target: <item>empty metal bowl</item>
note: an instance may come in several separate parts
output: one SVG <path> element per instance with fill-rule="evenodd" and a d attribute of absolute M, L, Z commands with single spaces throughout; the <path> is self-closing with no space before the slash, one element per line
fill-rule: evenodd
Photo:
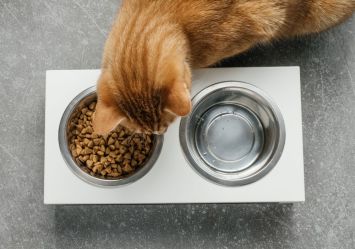
<path fill-rule="evenodd" d="M 192 99 L 193 109 L 190 115 L 182 119 L 180 125 L 180 143 L 186 158 L 192 167 L 203 176 L 216 183 L 230 186 L 245 185 L 256 181 L 269 172 L 278 161 L 282 153 L 285 141 L 285 128 L 282 115 L 275 103 L 260 89 L 250 84 L 239 82 L 221 82 L 210 86 L 201 91 Z"/>
<path fill-rule="evenodd" d="M 90 103 L 97 99 L 96 91 L 96 87 L 92 87 L 85 90 L 75 97 L 70 103 L 66 109 L 61 119 L 59 128 L 58 137 L 59 142 L 60 150 L 65 161 L 68 166 L 73 172 L 76 175 L 81 179 L 85 181 L 94 185 L 101 186 L 113 186 L 122 185 L 126 184 L 131 183 L 143 177 L 152 167 L 158 158 L 163 144 L 163 135 L 154 135 L 153 144 L 150 154 L 145 163 L 136 171 L 129 175 L 121 177 L 108 179 L 108 178 L 92 176 L 83 170 L 81 168 L 73 159 L 69 149 L 68 132 L 69 134 L 69 125 L 70 121 L 77 110 Z"/>

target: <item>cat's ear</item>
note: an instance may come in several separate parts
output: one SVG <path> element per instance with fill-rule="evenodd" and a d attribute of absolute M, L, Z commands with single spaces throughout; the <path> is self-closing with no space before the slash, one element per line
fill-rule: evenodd
<path fill-rule="evenodd" d="M 185 116 L 190 113 L 191 109 L 191 103 L 190 94 L 188 88 L 184 82 L 180 82 L 178 81 L 173 84 L 172 88 L 169 89 L 166 101 L 166 109 L 171 112 L 178 116 Z"/>
<path fill-rule="evenodd" d="M 108 134 L 110 131 L 114 130 L 117 126 L 122 120 L 123 118 L 115 106 L 108 105 L 102 101 L 98 100 L 96 107 L 96 110 L 93 117 L 93 126 L 95 133 L 102 135 Z"/>

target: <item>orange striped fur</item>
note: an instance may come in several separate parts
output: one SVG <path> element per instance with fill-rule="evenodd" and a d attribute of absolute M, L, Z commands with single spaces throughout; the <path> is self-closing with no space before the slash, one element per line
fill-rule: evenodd
<path fill-rule="evenodd" d="M 183 116 L 188 114 L 191 108 L 189 92 L 191 81 L 191 68 L 209 66 L 224 58 L 240 53 L 258 44 L 278 39 L 318 32 L 335 25 L 351 15 L 355 8 L 355 0 L 198 0 L 124 0 L 106 43 L 103 58 L 102 73 L 98 83 L 98 104 L 94 119 L 95 130 L 99 133 L 106 133 L 113 129 L 119 123 L 136 131 L 162 133 L 177 116 Z"/>

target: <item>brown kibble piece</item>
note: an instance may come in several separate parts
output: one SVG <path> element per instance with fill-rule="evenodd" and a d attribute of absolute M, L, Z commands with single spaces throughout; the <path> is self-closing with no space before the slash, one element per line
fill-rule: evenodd
<path fill-rule="evenodd" d="M 139 152 L 137 149 L 135 152 L 134 150 L 133 157 L 134 159 L 138 159 Z"/>
<path fill-rule="evenodd" d="M 133 169 L 128 163 L 127 164 L 126 163 L 122 169 L 124 171 L 122 172 L 129 173 L 133 171 Z"/>
<path fill-rule="evenodd" d="M 82 153 L 85 155 L 88 155 L 92 153 L 93 151 L 93 150 L 87 147 L 85 148 L 84 149 Z"/>
<path fill-rule="evenodd" d="M 127 148 L 126 147 L 121 145 L 119 148 L 119 152 L 122 154 L 124 154 L 126 152 Z"/>
<path fill-rule="evenodd" d="M 96 104 L 97 103 L 93 102 L 89 105 L 89 109 L 91 110 L 94 110 L 96 106 Z"/>
<path fill-rule="evenodd" d="M 116 152 L 113 151 L 109 153 L 109 156 L 113 158 L 116 157 Z"/>
<path fill-rule="evenodd" d="M 114 163 L 114 161 L 113 157 L 109 156 L 108 155 L 107 160 L 109 163 Z"/>
<path fill-rule="evenodd" d="M 92 169 L 93 172 L 95 173 L 102 170 L 103 167 L 102 164 L 98 163 L 96 163 Z"/>
<path fill-rule="evenodd" d="M 127 146 L 128 144 L 128 142 L 129 138 L 124 139 L 121 143 L 122 145 Z"/>
<path fill-rule="evenodd" d="M 80 145 L 77 145 L 76 150 L 77 155 L 80 155 L 82 151 L 82 149 Z"/>
<path fill-rule="evenodd" d="M 73 157 L 77 157 L 78 155 L 75 149 L 70 151 L 72 152 L 71 153 Z"/>
<path fill-rule="evenodd" d="M 72 133 L 72 135 L 79 135 L 80 132 L 77 130 L 73 130 Z"/>
<path fill-rule="evenodd" d="M 131 154 L 129 153 L 125 153 L 123 157 L 126 159 L 131 159 Z"/>
<path fill-rule="evenodd" d="M 77 147 L 73 144 L 70 144 L 69 146 L 70 150 L 75 150 L 76 148 Z M 71 140 L 72 140 L 72 139 L 71 138 Z M 73 139 L 73 141 L 74 141 L 74 140 Z"/>
<path fill-rule="evenodd" d="M 87 109 L 86 107 L 82 109 L 81 112 L 82 114 L 86 114 L 87 110 L 88 112 L 88 107 Z M 82 118 L 81 115 L 80 118 Z"/>
<path fill-rule="evenodd" d="M 100 143 L 100 139 L 99 138 L 95 138 L 93 141 L 93 142 L 95 145 L 99 145 Z"/>
<path fill-rule="evenodd" d="M 120 176 L 121 174 L 122 176 L 122 169 L 119 165 L 116 170 L 115 168 L 113 171 L 116 172 L 118 172 Z"/>
<path fill-rule="evenodd" d="M 112 171 L 111 167 L 108 167 L 105 169 L 108 174 L 110 174 Z"/>
<path fill-rule="evenodd" d="M 114 138 L 110 137 L 108 141 L 108 145 L 111 145 L 115 143 L 115 142 Z"/>
<path fill-rule="evenodd" d="M 146 157 L 144 156 L 146 155 L 140 154 L 138 156 L 138 158 L 137 158 L 140 163 L 144 161 Z"/>
<path fill-rule="evenodd" d="M 101 163 L 105 163 L 107 160 L 107 158 L 105 157 L 101 157 L 100 161 Z"/>
<path fill-rule="evenodd" d="M 80 133 L 82 134 L 86 134 L 87 132 L 87 128 L 83 128 Z"/>
<path fill-rule="evenodd" d="M 94 144 L 93 141 L 89 141 L 88 146 L 89 148 L 93 148 Z"/>
<path fill-rule="evenodd" d="M 132 155 L 134 151 L 134 146 L 132 146 L 134 145 L 130 146 L 129 151 Z"/>
<path fill-rule="evenodd" d="M 87 160 L 86 163 L 87 167 L 91 168 L 92 167 L 94 162 L 91 160 Z"/>
<path fill-rule="evenodd" d="M 85 138 L 83 141 L 85 145 L 88 145 L 90 141 L 89 139 Z"/>
<path fill-rule="evenodd" d="M 122 154 L 120 154 L 116 156 L 115 161 L 117 162 L 121 162 L 122 160 Z"/>
<path fill-rule="evenodd" d="M 83 129 L 83 125 L 80 124 L 76 126 L 76 128 L 79 132 Z"/>

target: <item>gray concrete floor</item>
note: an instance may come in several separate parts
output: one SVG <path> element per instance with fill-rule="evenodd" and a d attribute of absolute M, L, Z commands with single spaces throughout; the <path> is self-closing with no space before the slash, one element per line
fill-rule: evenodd
<path fill-rule="evenodd" d="M 117 0 L 60 0 L 25 1 L 15 0 L 0 0 L 0 157 L 1 161 L 0 188 L 0 248 L 236 248 L 349 248 L 355 248 L 355 84 L 355 16 L 340 26 L 322 34 L 296 40 L 276 43 L 271 46 L 258 48 L 238 57 L 225 61 L 221 66 L 264 66 L 297 65 L 301 66 L 306 195 L 306 202 L 298 204 L 188 205 L 64 206 L 43 206 L 43 180 L 45 77 L 45 69 L 86 69 L 99 67 L 104 42 L 118 5 Z"/>

